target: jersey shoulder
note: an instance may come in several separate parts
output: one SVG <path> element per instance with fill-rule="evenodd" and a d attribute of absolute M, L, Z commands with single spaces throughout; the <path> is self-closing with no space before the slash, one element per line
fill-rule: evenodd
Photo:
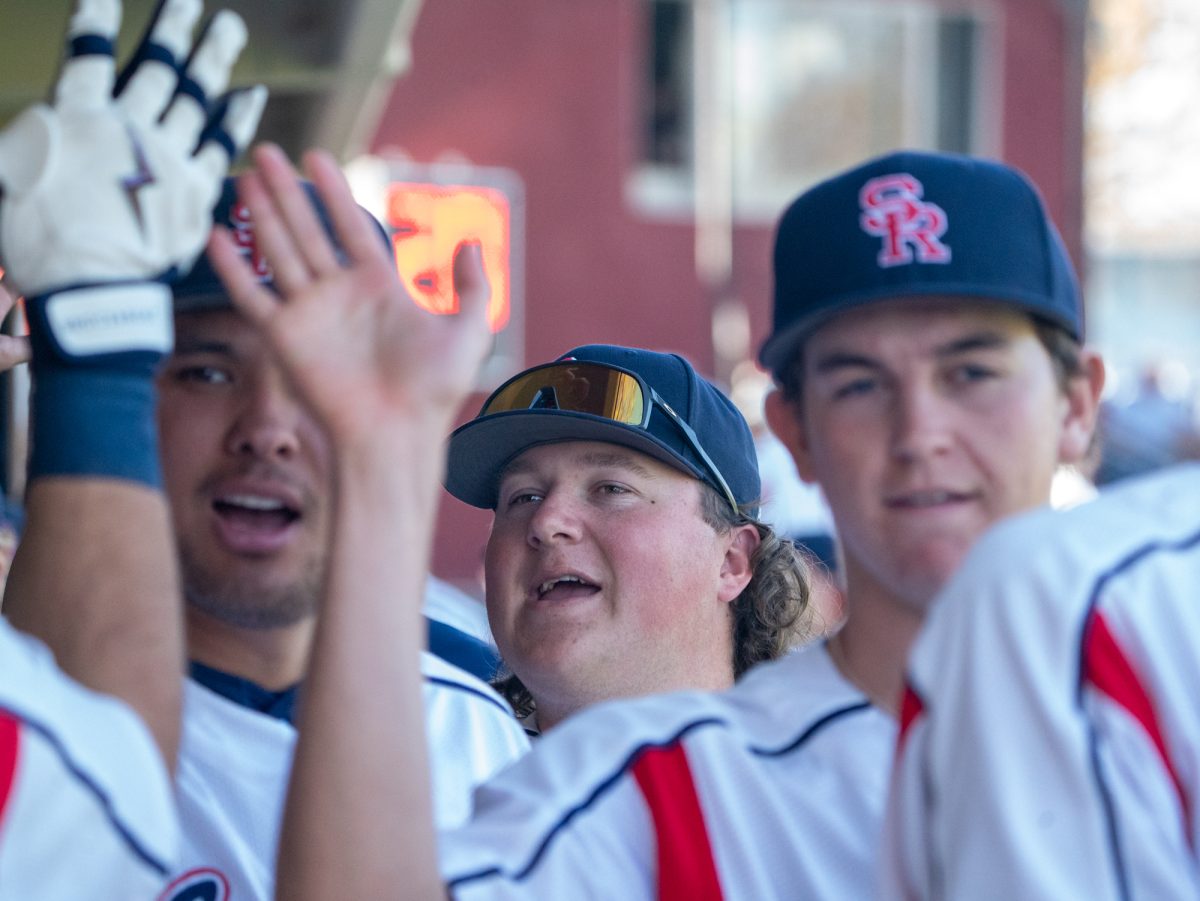
<path fill-rule="evenodd" d="M 910 656 L 910 676 L 919 695 L 953 687 L 955 667 L 979 665 L 982 656 L 991 659 L 998 672 L 1014 661 L 1037 658 L 1044 665 L 1057 664 L 1052 679 L 1072 679 L 1070 656 L 1046 650 L 1076 645 L 1092 612 L 1136 594 L 1114 590 L 1125 581 L 1159 569 L 1176 551 L 1194 546 L 1200 539 L 1200 465 L 1174 468 L 1107 488 L 1095 499 L 1065 511 L 1042 509 L 1003 521 L 982 537 L 940 595 Z M 1177 603 L 1176 593 L 1169 590 L 1160 595 L 1162 603 Z"/>
<path fill-rule="evenodd" d="M 586 832 L 586 843 L 601 842 L 614 861 L 640 861 L 654 840 L 648 838 L 647 799 L 655 794 L 658 777 L 685 774 L 704 804 L 735 790 L 751 808 L 761 799 L 774 808 L 791 797 L 777 781 L 782 769 L 826 765 L 847 769 L 847 780 L 825 779 L 825 784 L 850 785 L 858 775 L 845 749 L 855 748 L 871 757 L 871 766 L 883 771 L 895 737 L 890 721 L 838 675 L 819 645 L 757 668 L 726 693 L 687 692 L 615 701 L 588 708 L 543 735 L 529 754 L 477 790 L 475 818 L 467 827 L 443 838 L 443 872 L 449 881 L 474 882 L 478 877 L 520 880 L 538 869 L 554 872 L 553 857 L 572 854 Z M 885 781 L 871 787 L 870 810 L 881 810 Z M 865 743 L 858 723 L 867 722 Z"/>
<path fill-rule="evenodd" d="M 420 661 L 421 674 L 428 697 L 447 698 L 456 698 L 463 703 L 485 705 L 511 718 L 513 714 L 511 708 L 491 685 L 475 675 L 429 651 L 422 651 Z"/>
<path fill-rule="evenodd" d="M 44 645 L 17 631 L 0 618 L 0 767 L 8 761 L 0 805 L 6 827 L 0 838 L 0 859 L 7 860 L 5 881 L 18 885 L 23 865 L 51 859 L 38 852 L 54 848 L 55 867 L 93 874 L 97 885 L 104 885 L 104 869 L 143 870 L 147 879 L 160 881 L 169 871 L 178 852 L 179 833 L 167 770 L 148 730 L 131 708 L 114 698 L 91 691 L 63 674 Z"/>
<path fill-rule="evenodd" d="M 504 738 L 506 744 L 513 743 L 522 751 L 528 748 L 528 738 L 509 705 L 492 686 L 474 675 L 428 651 L 421 653 L 421 670 L 427 722 L 432 737 L 447 731 L 453 732 L 459 727 L 485 732 Z"/>
<path fill-rule="evenodd" d="M 1044 508 L 1002 521 L 982 537 L 947 585 L 929 619 L 926 633 L 941 631 L 960 619 L 990 617 L 1017 622 L 1059 611 L 1066 613 L 1073 622 L 1081 606 L 1089 602 L 1099 583 L 1129 564 L 1133 559 L 1163 547 L 1188 544 L 1200 531 L 1200 464 L 1174 468 L 1107 488 L 1095 499 L 1063 512 Z"/>
<path fill-rule="evenodd" d="M 428 652 L 423 652 L 421 662 L 426 723 L 436 823 L 440 829 L 460 825 L 471 815 L 473 793 L 478 785 L 525 754 L 529 748 L 528 738 L 509 707 L 493 688 L 469 673 Z"/>
<path fill-rule="evenodd" d="M 629 764 L 648 748 L 669 746 L 701 734 L 717 736 L 716 741 L 736 753 L 744 750 L 758 755 L 783 754 L 806 745 L 815 735 L 833 732 L 845 723 L 857 722 L 858 714 L 878 714 L 862 694 L 839 675 L 822 646 L 812 646 L 755 668 L 732 689 L 722 693 L 682 692 L 606 702 L 582 711 L 540 737 L 534 752 L 506 774 L 507 778 L 492 783 L 484 790 L 498 797 L 510 791 L 519 797 L 528 786 L 539 798 L 531 804 L 539 808 L 547 795 L 565 802 L 589 793 L 629 768 Z"/>

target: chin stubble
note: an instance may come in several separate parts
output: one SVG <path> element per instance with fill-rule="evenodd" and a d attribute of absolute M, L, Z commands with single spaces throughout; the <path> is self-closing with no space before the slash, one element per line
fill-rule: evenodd
<path fill-rule="evenodd" d="M 180 562 L 184 593 L 187 603 L 213 618 L 230 626 L 247 629 L 270 629 L 291 626 L 315 615 L 323 576 L 320 560 L 307 561 L 301 573 L 291 583 L 263 588 L 248 582 L 239 581 L 231 574 L 213 571 L 199 564 L 186 546 L 180 549 Z"/>

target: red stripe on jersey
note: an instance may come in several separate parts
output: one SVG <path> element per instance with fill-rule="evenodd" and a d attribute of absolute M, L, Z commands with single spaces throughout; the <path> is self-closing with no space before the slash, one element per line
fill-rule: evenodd
<path fill-rule="evenodd" d="M 656 832 L 658 855 L 658 898 L 662 901 L 720 901 L 722 893 L 703 814 L 683 745 L 676 744 L 661 748 L 652 748 L 644 752 L 633 766 L 633 773 L 650 810 Z"/>
<path fill-rule="evenodd" d="M 12 794 L 19 754 L 20 730 L 20 721 L 10 713 L 0 713 L 0 825 L 3 824 L 5 812 Z"/>
<path fill-rule="evenodd" d="M 921 698 L 910 685 L 905 683 L 900 705 L 899 728 L 897 743 L 897 754 L 902 750 L 910 728 L 914 723 L 924 712 L 924 704 Z"/>
<path fill-rule="evenodd" d="M 1181 804 L 1186 832 L 1190 845 L 1192 833 L 1192 816 L 1191 807 L 1182 782 L 1169 754 L 1156 710 L 1143 681 L 1113 635 L 1102 614 L 1094 612 L 1087 626 L 1084 645 L 1084 678 L 1135 718 L 1153 743 L 1174 785 Z"/>

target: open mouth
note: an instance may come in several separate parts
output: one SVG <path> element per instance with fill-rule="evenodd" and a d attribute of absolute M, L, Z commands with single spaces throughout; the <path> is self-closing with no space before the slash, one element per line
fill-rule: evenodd
<path fill-rule="evenodd" d="M 213 508 L 220 518 L 230 524 L 249 529 L 274 530 L 285 528 L 300 518 L 301 512 L 279 499 L 255 495 L 236 494 L 223 496 L 214 500 Z"/>
<path fill-rule="evenodd" d="M 599 591 L 599 586 L 573 574 L 565 574 L 542 581 L 536 588 L 536 596 L 538 600 L 551 601 L 561 601 L 590 596 Z"/>
<path fill-rule="evenodd" d="M 284 497 L 255 493 L 232 492 L 216 496 L 211 502 L 217 539 L 226 550 L 237 555 L 261 556 L 274 554 L 286 548 L 296 535 L 296 530 L 303 517 L 303 510 L 299 504 L 290 502 Z"/>
<path fill-rule="evenodd" d="M 888 506 L 894 509 L 909 510 L 931 509 L 966 502 L 973 499 L 973 495 L 965 493 L 945 490 L 930 490 L 909 493 L 888 498 L 886 502 Z"/>

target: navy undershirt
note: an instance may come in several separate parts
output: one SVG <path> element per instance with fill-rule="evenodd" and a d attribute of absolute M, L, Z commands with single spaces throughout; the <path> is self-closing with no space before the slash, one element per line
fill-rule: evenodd
<path fill-rule="evenodd" d="M 249 680 L 221 671 L 192 660 L 189 665 L 190 677 L 210 690 L 239 705 L 292 724 L 299 688 L 299 684 L 277 691 L 270 691 Z"/>
<path fill-rule="evenodd" d="M 501 667 L 500 658 L 493 647 L 472 635 L 448 625 L 443 622 L 426 617 L 427 631 L 427 649 L 436 656 L 486 682 L 492 682 Z"/>

